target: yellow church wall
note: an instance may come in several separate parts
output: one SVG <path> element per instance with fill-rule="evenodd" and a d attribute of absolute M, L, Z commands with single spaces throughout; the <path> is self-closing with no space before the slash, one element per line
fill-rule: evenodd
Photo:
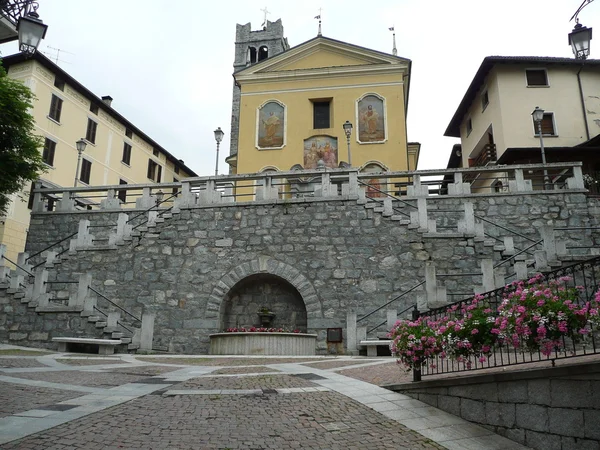
<path fill-rule="evenodd" d="M 407 170 L 407 147 L 405 123 L 404 88 L 401 77 L 397 74 L 387 74 L 382 76 L 345 77 L 310 80 L 289 81 L 259 85 L 255 83 L 242 87 L 242 99 L 240 107 L 240 126 L 237 173 L 251 173 L 259 171 L 267 166 L 274 166 L 281 170 L 287 170 L 295 164 L 303 164 L 303 140 L 316 135 L 328 135 L 338 138 L 338 161 L 348 161 L 346 138 L 342 126 L 347 119 L 355 125 L 351 136 L 352 165 L 357 167 L 369 161 L 379 161 L 391 170 Z M 377 94 L 385 99 L 387 139 L 384 143 L 361 144 L 357 140 L 357 132 L 358 126 L 356 102 L 366 94 Z M 269 100 L 277 100 L 286 106 L 285 145 L 282 149 L 272 150 L 256 149 L 257 117 L 259 107 Z M 331 129 L 313 129 L 313 105 L 311 100 L 331 99 Z"/>

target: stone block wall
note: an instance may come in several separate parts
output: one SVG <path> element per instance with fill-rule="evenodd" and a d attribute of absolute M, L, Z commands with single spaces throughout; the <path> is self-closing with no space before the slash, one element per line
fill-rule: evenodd
<path fill-rule="evenodd" d="M 440 273 L 468 273 L 472 275 L 443 278 L 449 291 L 466 293 L 482 283 L 480 261 L 484 258 L 499 260 L 499 252 L 472 237 L 455 234 L 449 237 L 429 236 L 364 207 L 353 199 L 339 197 L 335 199 L 297 199 L 195 207 L 184 209 L 145 234 L 138 245 L 127 244 L 114 249 L 81 250 L 50 271 L 49 280 L 74 281 L 80 273 L 91 273 L 93 287 L 138 317 L 144 312 L 156 313 L 154 339 L 156 347 L 176 352 L 203 353 L 208 352 L 209 334 L 226 328 L 227 303 L 245 281 L 258 275 L 282 282 L 297 292 L 306 307 L 306 332 L 318 334 L 317 352 L 327 353 L 326 328 L 345 327 L 346 312 L 354 310 L 359 318 L 411 288 L 424 279 L 425 261 L 433 261 Z M 549 195 L 506 195 L 473 197 L 476 214 L 531 239 L 540 239 L 535 224 L 590 224 L 593 219 L 583 194 L 560 193 Z M 34 213 L 31 221 L 27 251 L 32 254 L 76 231 L 80 219 L 90 219 L 92 235 L 103 236 L 116 224 L 118 212 L 83 211 L 71 213 Z M 461 198 L 433 198 L 427 201 L 443 217 L 463 208 Z M 415 303 L 418 289 L 391 305 L 400 310 Z M 360 325 L 372 326 L 387 320 L 385 308 Z M 6 324 L 16 326 L 27 318 L 7 310 Z M 499 236 L 510 234 L 504 229 L 485 225 L 486 232 Z M 572 239 L 584 242 L 594 238 L 588 231 L 582 231 Z M 128 211 L 133 216 L 140 211 Z"/>
<path fill-rule="evenodd" d="M 401 385 L 389 386 L 393 390 L 405 394 L 467 420 L 481 425 L 499 434 L 535 449 L 544 450 L 600 450 L 600 362 L 575 364 L 552 368 L 535 369 L 484 375 L 461 375 L 454 378 Z"/>

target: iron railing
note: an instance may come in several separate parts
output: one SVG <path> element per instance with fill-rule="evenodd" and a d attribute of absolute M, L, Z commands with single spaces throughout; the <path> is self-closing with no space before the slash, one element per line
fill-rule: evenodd
<path fill-rule="evenodd" d="M 529 350 L 526 345 L 513 346 L 508 343 L 494 344 L 489 352 L 484 355 L 473 355 L 465 356 L 459 360 L 437 356 L 425 362 L 420 370 L 414 371 L 414 381 L 419 381 L 421 375 L 425 376 L 438 375 L 447 373 L 464 372 L 538 362 L 550 361 L 554 367 L 555 360 L 596 354 L 600 353 L 600 341 L 596 330 L 589 333 L 582 339 L 573 339 L 571 335 L 563 336 L 561 345 L 554 348 L 551 354 L 543 354 L 541 350 Z M 581 306 L 593 299 L 600 286 L 600 257 L 595 257 L 586 261 L 541 274 L 540 283 L 547 283 L 561 279 L 565 288 L 573 288 L 579 293 L 574 302 Z M 516 289 L 515 282 L 510 285 L 482 294 L 482 300 L 492 311 L 492 316 L 498 316 L 497 311 L 505 296 Z M 461 306 L 472 301 L 472 296 L 449 305 L 422 313 L 421 316 L 436 320 L 449 315 L 450 308 L 456 305 L 459 311 Z"/>
<path fill-rule="evenodd" d="M 0 15 L 4 17 L 12 23 L 16 27 L 20 18 L 26 16 L 29 12 L 37 10 L 38 5 L 37 1 L 30 0 L 0 0 Z"/>

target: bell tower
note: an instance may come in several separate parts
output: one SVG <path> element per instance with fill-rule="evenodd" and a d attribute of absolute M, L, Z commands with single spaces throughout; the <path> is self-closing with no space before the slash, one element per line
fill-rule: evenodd
<path fill-rule="evenodd" d="M 236 24 L 236 33 L 234 67 L 234 74 L 239 71 L 251 65 L 281 53 L 289 48 L 287 40 L 284 36 L 284 32 L 281 18 L 274 22 L 265 20 L 262 30 L 252 31 L 250 22 L 244 25 Z M 239 122 L 241 92 L 234 79 L 231 122 L 230 149 L 230 155 L 226 160 L 230 166 L 230 173 L 236 173 L 236 159 L 238 148 Z"/>

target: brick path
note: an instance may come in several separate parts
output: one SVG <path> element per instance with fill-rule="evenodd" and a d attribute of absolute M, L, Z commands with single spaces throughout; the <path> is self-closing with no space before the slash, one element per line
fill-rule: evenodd
<path fill-rule="evenodd" d="M 437 449 L 445 447 L 402 425 L 397 420 L 415 418 L 425 421 L 435 415 L 435 427 L 446 426 L 457 427 L 462 433 L 451 448 L 460 448 L 461 440 L 474 436 L 490 441 L 483 448 L 523 448 L 488 431 L 417 401 L 361 380 L 400 383 L 403 374 L 391 359 L 341 358 L 333 362 L 322 358 L 157 358 L 118 356 L 109 363 L 100 359 L 70 366 L 61 363 L 61 354 L 52 357 L 44 356 L 39 367 L 16 366 L 9 369 L 0 369 L 0 401 L 5 400 L 4 418 L 0 418 L 0 448 L 5 449 L 269 449 Z"/>

